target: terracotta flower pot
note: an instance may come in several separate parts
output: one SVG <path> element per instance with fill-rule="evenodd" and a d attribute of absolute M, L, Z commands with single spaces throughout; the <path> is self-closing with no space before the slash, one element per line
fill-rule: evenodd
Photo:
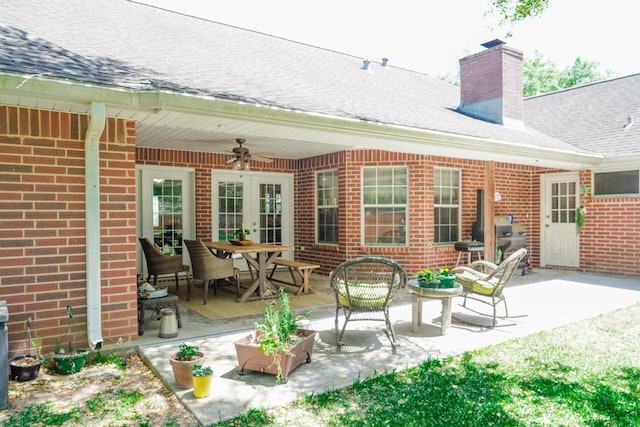
<path fill-rule="evenodd" d="M 266 355 L 259 350 L 257 344 L 252 343 L 251 335 L 247 335 L 234 343 L 236 350 L 240 371 L 240 375 L 244 375 L 246 370 L 254 371 L 276 375 L 278 374 L 278 366 L 275 365 L 273 356 Z M 280 353 L 277 358 L 282 374 L 282 380 L 286 383 L 289 373 L 304 362 L 310 363 L 315 335 L 317 331 L 301 329 L 298 329 L 298 334 L 302 337 L 301 341 L 291 348 L 291 355 L 284 352 Z"/>
<path fill-rule="evenodd" d="M 189 361 L 184 361 L 178 360 L 177 353 L 173 354 L 169 359 L 173 372 L 177 387 L 182 388 L 193 388 L 193 382 L 191 370 L 194 365 L 202 365 L 204 360 L 204 353 L 198 352 L 196 357 Z"/>

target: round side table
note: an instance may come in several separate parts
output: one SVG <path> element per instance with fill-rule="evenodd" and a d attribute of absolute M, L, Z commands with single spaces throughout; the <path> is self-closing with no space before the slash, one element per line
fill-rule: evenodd
<path fill-rule="evenodd" d="M 424 299 L 440 299 L 442 303 L 441 335 L 445 335 L 447 329 L 451 323 L 451 301 L 453 297 L 461 295 L 463 290 L 462 286 L 456 282 L 453 288 L 430 288 L 420 287 L 417 280 L 413 279 L 408 281 L 408 289 L 414 296 L 412 304 L 412 331 L 416 332 L 419 325 L 422 325 L 422 304 Z"/>

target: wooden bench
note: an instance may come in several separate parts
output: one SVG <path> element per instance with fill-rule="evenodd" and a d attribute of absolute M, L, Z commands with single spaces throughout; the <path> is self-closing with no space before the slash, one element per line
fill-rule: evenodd
<path fill-rule="evenodd" d="M 309 277 L 311 272 L 315 269 L 320 267 L 320 265 L 306 262 L 290 260 L 282 258 L 276 258 L 272 261 L 273 267 L 269 276 L 269 280 L 300 287 L 296 295 L 313 293 L 309 286 Z M 288 268 L 292 278 L 292 282 L 289 282 L 273 278 L 273 274 L 278 266 L 284 266 Z M 302 285 L 298 285 L 294 272 L 295 271 L 302 277 Z"/>

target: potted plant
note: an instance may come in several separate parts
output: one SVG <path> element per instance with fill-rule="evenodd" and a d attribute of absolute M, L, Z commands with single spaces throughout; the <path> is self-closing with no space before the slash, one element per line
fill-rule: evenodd
<path fill-rule="evenodd" d="M 439 286 L 440 282 L 438 278 L 436 273 L 431 269 L 425 269 L 417 272 L 416 275 L 420 287 L 431 288 L 436 288 Z"/>
<path fill-rule="evenodd" d="M 439 286 L 441 288 L 454 288 L 456 280 L 456 276 L 450 273 L 448 268 L 440 269 L 436 276 L 440 283 Z"/>
<path fill-rule="evenodd" d="M 241 375 L 245 375 L 245 370 L 261 372 L 276 375 L 276 382 L 286 382 L 291 371 L 304 362 L 310 363 L 314 340 L 316 331 L 298 328 L 297 323 L 300 319 L 295 317 L 290 306 L 288 295 L 282 286 L 279 290 L 279 309 L 273 304 L 265 305 L 264 319 L 263 323 L 254 322 L 255 332 L 250 334 L 235 342 L 235 346 Z"/>
<path fill-rule="evenodd" d="M 172 368 L 177 387 L 182 388 L 189 388 L 193 387 L 192 373 L 191 370 L 196 365 L 202 365 L 204 358 L 204 353 L 199 350 L 198 346 L 186 343 L 181 343 L 179 346 L 178 351 L 170 356 L 169 360 Z"/>
<path fill-rule="evenodd" d="M 67 350 L 61 346 L 61 341 L 57 340 L 55 344 L 55 352 L 53 356 L 53 360 L 57 371 L 60 374 L 66 375 L 78 372 L 81 370 L 85 363 L 88 355 L 88 351 L 84 349 L 76 349 L 76 326 L 74 316 L 73 318 L 72 306 L 67 305 L 68 327 L 68 331 L 67 335 L 72 338 L 69 342 Z"/>
<path fill-rule="evenodd" d="M 27 320 L 27 330 L 25 344 L 26 355 L 17 356 L 11 359 L 9 364 L 10 368 L 10 379 L 21 382 L 33 380 L 37 378 L 43 360 L 40 353 L 37 341 L 31 337 L 31 325 L 32 319 L 30 316 Z M 33 354 L 28 353 L 29 344 L 33 347 Z"/>
<path fill-rule="evenodd" d="M 249 233 L 250 235 L 250 230 L 245 228 L 244 225 L 244 223 L 242 223 L 241 228 L 237 229 L 235 232 L 236 235 L 238 235 L 238 240 L 243 241 L 247 240 L 246 237 Z"/>
<path fill-rule="evenodd" d="M 213 373 L 213 369 L 208 366 L 198 365 L 194 365 L 191 371 L 192 375 L 193 385 L 193 393 L 195 398 L 204 398 L 209 396 Z"/>

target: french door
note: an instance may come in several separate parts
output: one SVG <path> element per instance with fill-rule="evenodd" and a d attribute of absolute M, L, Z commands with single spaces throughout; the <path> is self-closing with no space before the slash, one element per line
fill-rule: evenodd
<path fill-rule="evenodd" d="M 137 224 L 137 237 L 147 237 L 157 244 L 165 254 L 183 254 L 183 263 L 188 263 L 188 257 L 183 250 L 183 239 L 191 239 L 195 236 L 194 211 L 194 169 L 147 166 L 137 166 L 136 171 L 136 178 L 137 198 L 136 202 Z M 137 247 L 138 261 L 137 270 L 146 276 L 146 261 L 138 243 Z"/>
<path fill-rule="evenodd" d="M 237 238 L 236 231 L 242 228 L 250 230 L 246 238 L 258 243 L 293 245 L 293 176 L 289 174 L 281 174 L 243 171 L 222 171 L 212 170 L 212 210 L 213 214 L 212 225 L 213 238 L 222 241 Z M 245 263 L 238 263 L 237 267 L 247 269 Z"/>

